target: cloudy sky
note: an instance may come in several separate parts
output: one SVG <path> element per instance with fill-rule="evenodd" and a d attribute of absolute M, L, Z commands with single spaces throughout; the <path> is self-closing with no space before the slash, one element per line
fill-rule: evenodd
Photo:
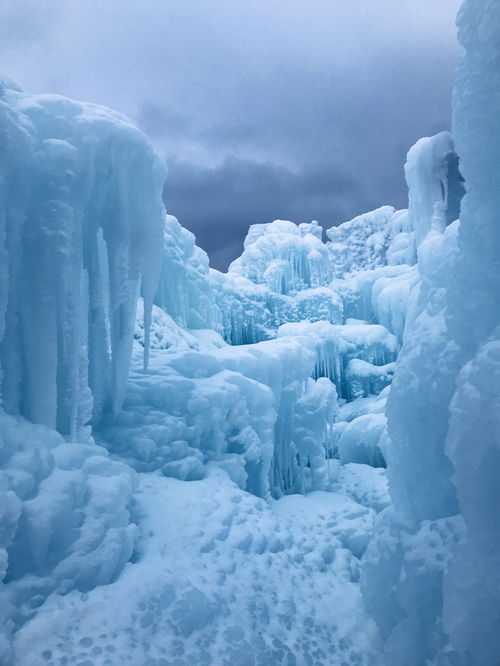
<path fill-rule="evenodd" d="M 298 222 L 316 219 L 326 228 L 383 204 L 406 205 L 403 165 L 407 150 L 419 137 L 449 128 L 453 72 L 458 54 L 454 26 L 458 0 L 0 0 L 0 70 L 31 92 L 53 92 L 110 106 L 131 117 L 148 135 L 170 170 L 164 197 L 169 211 L 195 234 L 217 268 L 239 255 L 248 225 L 283 217 Z"/>

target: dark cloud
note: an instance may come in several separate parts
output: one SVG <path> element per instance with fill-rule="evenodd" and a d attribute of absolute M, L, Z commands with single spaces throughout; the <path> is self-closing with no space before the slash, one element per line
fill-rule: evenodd
<path fill-rule="evenodd" d="M 317 171 L 292 172 L 288 168 L 266 163 L 261 163 L 229 157 L 220 166 L 212 168 L 197 167 L 187 163 L 172 161 L 164 195 L 167 209 L 181 219 L 185 225 L 195 233 L 201 244 L 208 252 L 213 266 L 224 270 L 229 262 L 241 254 L 243 241 L 249 226 L 279 218 L 302 222 L 317 219 L 326 228 L 344 221 L 351 212 L 353 199 L 359 202 L 359 213 L 371 204 L 357 182 L 347 177 L 333 166 L 323 167 Z"/>
<path fill-rule="evenodd" d="M 326 227 L 387 202 L 400 207 L 407 203 L 403 167 L 406 151 L 419 137 L 449 128 L 452 79 L 457 53 L 454 18 L 460 0 L 358 0 L 349 3 L 344 0 L 207 0 L 147 0 L 3 0 L 0 4 L 0 48 L 3 72 L 34 92 L 54 92 L 111 106 L 130 116 L 145 130 L 170 169 L 166 195 L 169 210 L 190 228 L 218 266 L 239 253 L 248 224 L 280 217 L 299 221 L 317 218 Z"/>

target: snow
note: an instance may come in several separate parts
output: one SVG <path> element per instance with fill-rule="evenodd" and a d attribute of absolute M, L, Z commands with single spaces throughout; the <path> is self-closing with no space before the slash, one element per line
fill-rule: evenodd
<path fill-rule="evenodd" d="M 48 601 L 32 621 L 16 635 L 17 662 L 59 664 L 61 658 L 90 664 L 131 664 L 154 663 L 244 665 L 294 664 L 371 663 L 377 641 L 377 630 L 364 611 L 358 585 L 359 557 L 367 544 L 375 512 L 340 493 L 313 493 L 305 498 L 295 495 L 268 503 L 238 489 L 219 470 L 203 480 L 188 483 L 142 473 L 136 498 L 142 533 L 139 550 L 116 582 L 84 594 L 77 591 Z"/>

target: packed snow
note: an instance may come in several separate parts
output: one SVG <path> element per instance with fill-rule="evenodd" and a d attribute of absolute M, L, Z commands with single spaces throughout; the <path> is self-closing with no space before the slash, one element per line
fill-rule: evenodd
<path fill-rule="evenodd" d="M 224 666 L 492 666 L 500 662 L 500 495 L 500 403 L 499 230 L 500 6 L 487 0 L 465 0 L 458 18 L 459 38 L 464 48 L 453 103 L 453 131 L 422 139 L 409 150 L 405 171 L 410 200 L 407 211 L 384 206 L 324 232 L 320 224 L 277 220 L 250 226 L 241 256 L 224 273 L 211 269 L 206 253 L 161 202 L 165 170 L 141 132 L 117 112 L 51 95 L 29 95 L 7 79 L 0 79 L 0 663 L 9 666 L 219 665 Z"/>

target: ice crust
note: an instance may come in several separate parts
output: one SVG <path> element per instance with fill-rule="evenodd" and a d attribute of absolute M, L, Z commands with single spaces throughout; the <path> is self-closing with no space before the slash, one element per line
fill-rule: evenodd
<path fill-rule="evenodd" d="M 209 268 L 207 256 L 161 202 L 164 170 L 142 134 L 117 113 L 55 96 L 29 96 L 5 78 L 0 80 L 0 663 L 32 666 L 152 664 L 374 666 L 491 666 L 499 661 L 500 547 L 498 478 L 500 469 L 499 197 L 498 118 L 500 114 L 500 7 L 487 0 L 465 0 L 458 21 L 464 54 L 456 77 L 453 130 L 420 140 L 409 152 L 405 170 L 409 191 L 408 211 L 384 206 L 327 231 L 327 241 L 318 223 L 298 224 L 282 220 L 250 226 L 242 254 L 224 274 Z"/>

